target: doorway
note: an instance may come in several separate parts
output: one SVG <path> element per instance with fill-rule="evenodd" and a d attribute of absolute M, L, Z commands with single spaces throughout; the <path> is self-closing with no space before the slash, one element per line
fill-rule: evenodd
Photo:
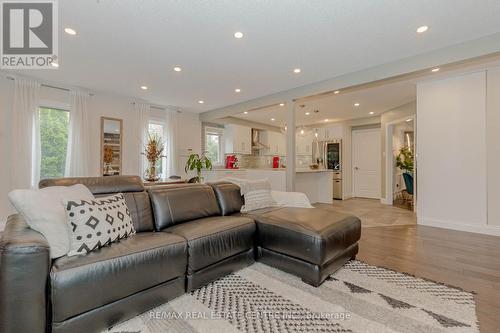
<path fill-rule="evenodd" d="M 379 127 L 375 129 L 361 129 L 352 131 L 352 149 L 353 183 L 353 197 L 380 199 L 381 193 L 381 131 Z"/>
<path fill-rule="evenodd" d="M 415 157 L 416 127 L 416 123 L 415 114 L 386 124 L 386 182 L 385 186 L 386 192 L 385 204 L 392 205 L 414 211 L 416 206 L 416 161 Z M 409 160 L 411 163 L 404 162 Z"/>

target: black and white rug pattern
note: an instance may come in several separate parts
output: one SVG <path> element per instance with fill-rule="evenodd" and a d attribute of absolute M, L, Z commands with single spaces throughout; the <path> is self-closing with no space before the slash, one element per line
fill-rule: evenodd
<path fill-rule="evenodd" d="M 216 281 L 117 326 L 106 332 L 177 333 L 207 333 L 244 332 L 248 333 L 305 332 L 449 332 L 457 333 L 479 332 L 475 310 L 474 294 L 465 291 L 383 268 L 369 265 L 359 261 L 351 261 L 330 277 L 318 289 L 305 284 L 298 278 L 268 266 L 258 263 Z"/>

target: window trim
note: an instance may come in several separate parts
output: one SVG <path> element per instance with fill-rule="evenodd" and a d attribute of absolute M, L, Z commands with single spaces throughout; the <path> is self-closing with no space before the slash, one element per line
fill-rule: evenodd
<path fill-rule="evenodd" d="M 165 141 L 167 136 L 166 129 L 166 122 L 158 119 L 154 117 L 150 117 L 148 120 L 148 135 L 149 133 L 149 125 L 153 124 L 154 125 L 162 126 L 163 130 L 162 138 L 165 143 Z M 162 158 L 162 178 L 168 178 L 167 171 L 167 163 L 168 153 L 166 158 Z M 144 166 L 144 169 L 146 169 L 146 166 Z"/>
<path fill-rule="evenodd" d="M 70 107 L 67 103 L 63 103 L 54 101 L 42 100 L 39 104 L 37 108 L 37 112 L 39 115 L 40 109 L 49 109 L 56 110 L 68 113 L 68 135 L 66 143 L 68 145 L 69 141 L 70 129 L 70 122 L 71 112 Z M 42 167 L 41 163 L 42 159 L 41 142 L 37 143 L 40 147 L 40 151 L 39 152 L 40 156 L 38 157 L 40 164 L 37 168 L 38 174 L 36 177 L 39 179 L 42 179 Z M 67 145 L 66 150 L 66 156 L 63 157 L 67 160 L 68 152 L 69 147 Z M 65 170 L 63 170 L 63 176 L 61 177 L 66 177 Z M 35 168 L 34 164 L 31 168 Z M 34 150 L 36 147 L 31 148 Z M 37 120 L 38 122 L 41 120 Z M 32 169 L 32 173 L 34 173 L 33 171 Z"/>
<path fill-rule="evenodd" d="M 219 160 L 217 161 L 212 161 L 213 165 L 217 166 L 221 166 L 224 165 L 225 146 L 224 143 L 224 128 L 215 127 L 211 126 L 205 126 L 204 129 L 204 149 L 203 149 L 206 153 L 208 150 L 207 145 L 208 141 L 207 139 L 207 135 L 212 134 L 210 135 L 215 135 L 219 136 Z"/>

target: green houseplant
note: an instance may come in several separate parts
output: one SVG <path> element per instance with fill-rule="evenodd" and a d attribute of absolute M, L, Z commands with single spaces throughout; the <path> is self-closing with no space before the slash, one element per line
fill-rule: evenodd
<path fill-rule="evenodd" d="M 409 147 L 401 147 L 398 154 L 396 158 L 396 166 L 404 172 L 408 173 L 412 173 L 414 169 L 414 155 L 412 151 Z"/>
<path fill-rule="evenodd" d="M 202 181 L 201 172 L 204 169 L 211 170 L 212 168 L 212 164 L 211 160 L 207 157 L 203 155 L 201 156 L 198 154 L 191 154 L 188 159 L 186 163 L 185 170 L 186 174 L 189 171 L 196 170 L 197 177 L 196 175 L 195 180 L 198 183 Z"/>

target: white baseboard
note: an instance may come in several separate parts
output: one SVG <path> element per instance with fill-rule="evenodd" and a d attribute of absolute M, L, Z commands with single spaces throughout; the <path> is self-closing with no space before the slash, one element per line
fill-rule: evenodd
<path fill-rule="evenodd" d="M 353 198 L 352 194 L 345 194 L 342 196 L 342 200 L 345 200 Z"/>
<path fill-rule="evenodd" d="M 449 229 L 460 231 L 498 236 L 500 236 L 500 226 L 495 226 L 483 224 L 479 225 L 464 224 L 459 222 L 448 221 L 421 217 L 417 217 L 417 224 L 420 225 Z"/>
<path fill-rule="evenodd" d="M 388 205 L 392 205 L 392 202 L 390 202 L 386 199 L 388 198 L 380 198 L 380 202 L 383 204 Z"/>

